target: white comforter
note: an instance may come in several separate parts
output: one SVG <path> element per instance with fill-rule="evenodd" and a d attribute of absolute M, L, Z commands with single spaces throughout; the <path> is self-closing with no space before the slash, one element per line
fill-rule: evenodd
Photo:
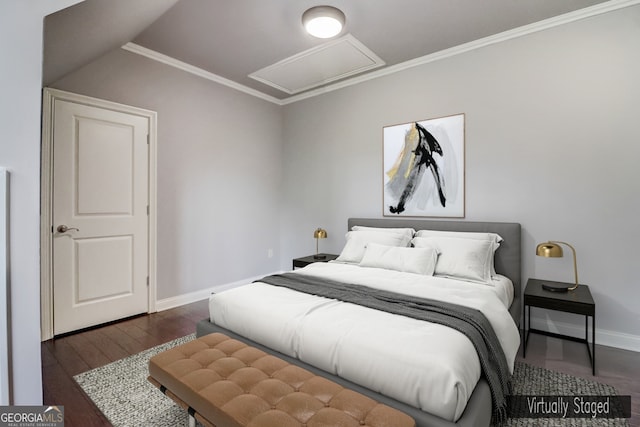
<path fill-rule="evenodd" d="M 212 295 L 210 299 L 210 316 L 212 322 L 271 348 L 398 400 L 454 422 L 460 417 L 481 374 L 480 363 L 473 345 L 464 335 L 448 327 L 298 292 L 262 283 L 255 283 Z M 519 333 L 507 309 L 513 294 L 504 283 L 512 284 L 505 277 L 492 285 L 483 285 L 443 278 L 335 263 L 315 263 L 294 272 L 384 289 L 405 294 L 445 301 L 478 309 L 485 315 L 495 330 L 506 356 L 511 372 L 519 344 Z"/>

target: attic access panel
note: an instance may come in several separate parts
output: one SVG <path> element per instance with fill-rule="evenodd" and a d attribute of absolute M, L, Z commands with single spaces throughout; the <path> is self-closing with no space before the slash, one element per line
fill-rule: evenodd
<path fill-rule="evenodd" d="M 250 74 L 249 77 L 282 91 L 291 95 L 315 88 L 340 79 L 383 66 L 386 63 L 354 37 L 349 34 L 343 37 L 307 50 Z"/>

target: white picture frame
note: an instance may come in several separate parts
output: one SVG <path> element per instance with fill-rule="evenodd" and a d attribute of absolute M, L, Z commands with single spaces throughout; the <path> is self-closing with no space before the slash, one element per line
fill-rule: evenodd
<path fill-rule="evenodd" d="M 449 116 L 383 127 L 383 216 L 436 217 L 464 218 L 465 214 L 465 114 L 458 114 Z"/>

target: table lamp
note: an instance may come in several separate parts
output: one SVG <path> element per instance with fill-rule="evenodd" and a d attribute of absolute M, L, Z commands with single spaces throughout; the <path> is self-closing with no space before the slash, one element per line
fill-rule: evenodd
<path fill-rule="evenodd" d="M 563 250 L 560 244 L 563 244 L 567 246 L 572 250 L 573 254 L 575 281 L 575 285 L 571 286 L 566 286 L 558 284 L 542 284 L 543 289 L 554 292 L 565 292 L 575 290 L 578 286 L 578 276 L 577 267 L 576 252 L 573 246 L 565 242 L 557 241 L 549 241 L 545 243 L 538 244 L 536 250 L 536 255 L 544 257 L 563 257 Z"/>
<path fill-rule="evenodd" d="M 326 255 L 323 255 L 319 254 L 319 239 L 322 239 L 327 238 L 327 231 L 321 228 L 317 228 L 314 232 L 314 237 L 316 240 L 316 254 L 314 255 L 314 259 L 326 259 Z"/>

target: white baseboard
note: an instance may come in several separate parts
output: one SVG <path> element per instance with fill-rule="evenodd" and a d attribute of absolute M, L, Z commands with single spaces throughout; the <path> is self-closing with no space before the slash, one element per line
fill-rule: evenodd
<path fill-rule="evenodd" d="M 206 289 L 181 295 L 159 300 L 156 301 L 156 311 L 162 311 L 188 304 L 206 299 L 213 293 L 245 285 L 269 275 L 269 274 L 263 274 L 258 276 L 252 277 L 229 283 L 219 285 Z M 279 271 L 270 274 L 278 274 L 283 272 Z"/>
<path fill-rule="evenodd" d="M 618 348 L 638 352 L 640 352 L 640 336 L 607 330 L 599 328 L 596 321 L 596 344 Z M 582 338 L 585 336 L 584 323 L 580 325 L 537 318 L 532 316 L 531 323 L 532 328 Z M 591 340 L 591 330 L 589 330 L 589 340 Z M 589 321 L 589 328 L 591 328 L 591 321 Z"/>

